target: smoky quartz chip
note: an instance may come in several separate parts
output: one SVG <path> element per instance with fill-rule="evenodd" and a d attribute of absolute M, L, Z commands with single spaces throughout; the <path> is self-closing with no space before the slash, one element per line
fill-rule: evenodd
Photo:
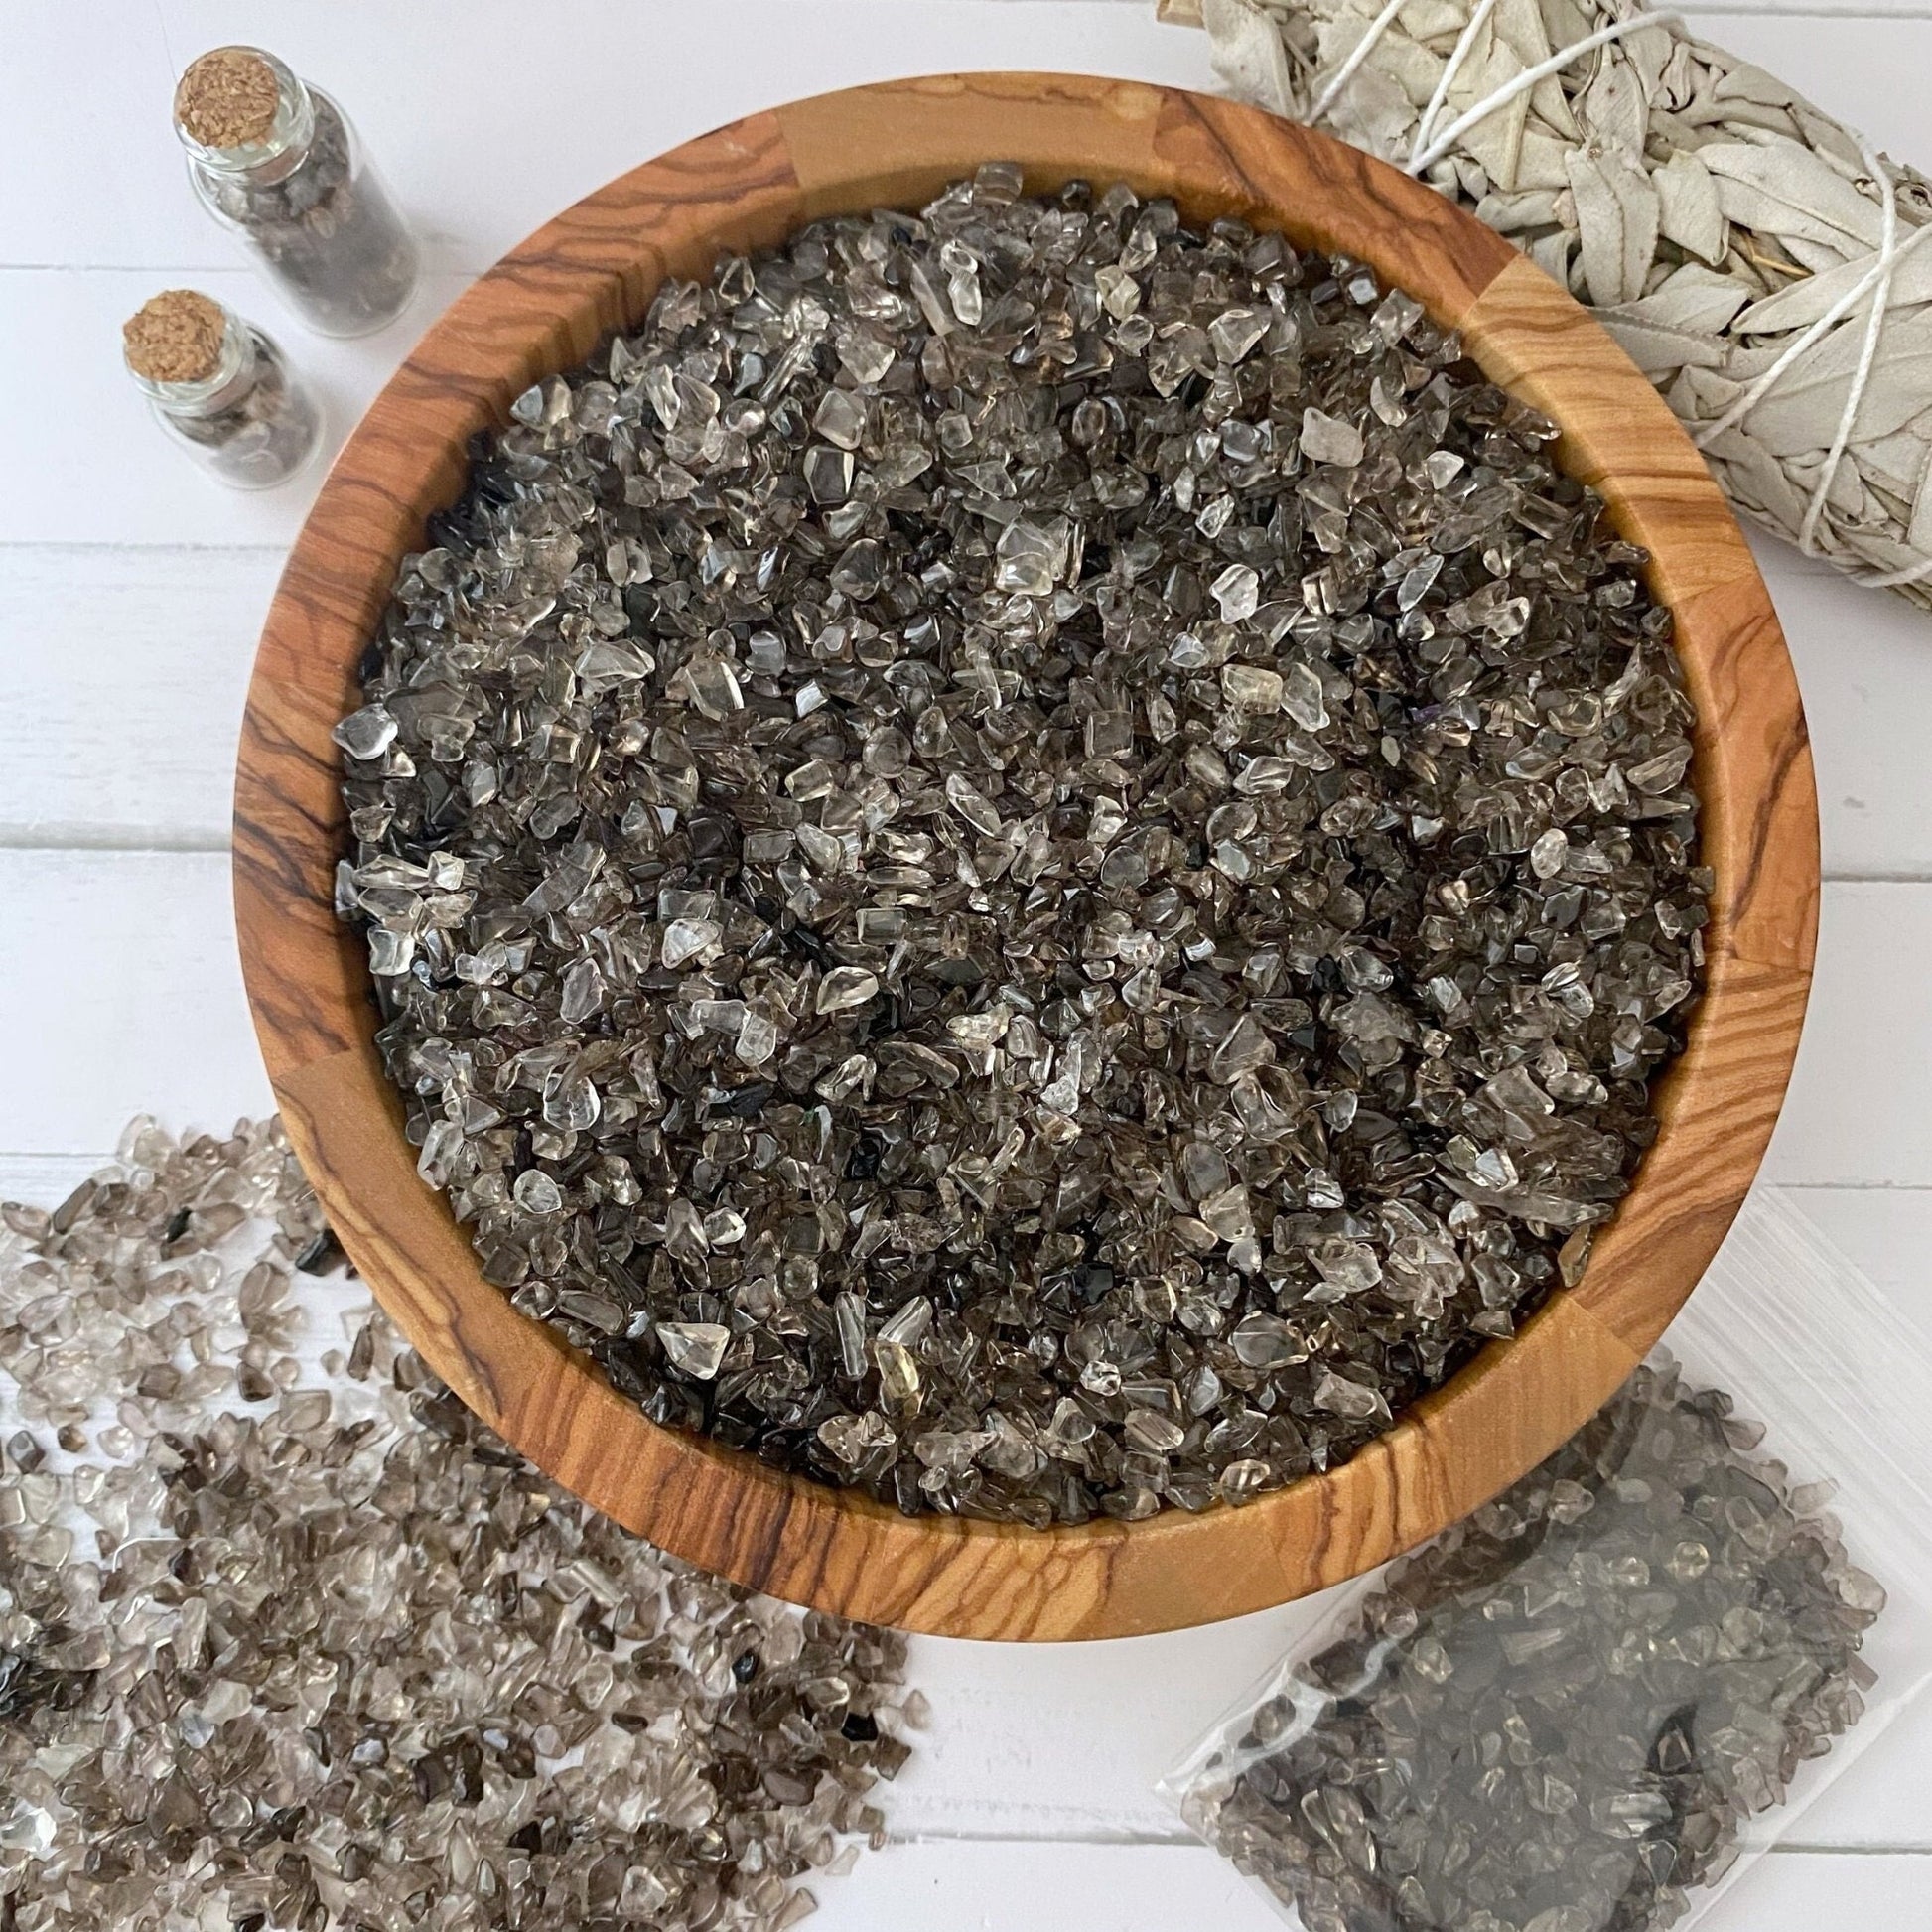
<path fill-rule="evenodd" d="M 318 1208 L 276 1123 L 180 1142 L 137 1120 L 116 1164 L 55 1211 L 0 1206 L 0 1360 L 15 1415 L 0 1483 L 0 1925 L 26 1932 L 220 1927 L 236 1932 L 609 1932 L 732 1927 L 782 1932 L 813 1910 L 812 1885 L 849 1867 L 885 1822 L 870 1794 L 904 1763 L 923 1701 L 900 1690 L 901 1638 L 761 1599 L 668 1559 L 554 1486 L 470 1417 L 347 1282 L 294 1281 L 321 1236 Z M 309 1333 L 312 1307 L 334 1298 L 344 1330 Z"/>
<path fill-rule="evenodd" d="M 447 1192 L 490 1282 L 591 1353 L 647 1415 L 899 1505 L 1040 1525 L 1240 1501 L 1345 1458 L 1577 1273 L 1654 1132 L 1646 1083 L 1679 1048 L 1700 980 L 1710 875 L 1697 863 L 1690 705 L 1636 552 L 1552 458 L 1553 425 L 1486 381 L 1408 294 L 1230 220 L 1192 232 L 1170 204 L 1075 184 L 1042 201 L 997 164 L 922 209 L 817 221 L 774 251 L 661 287 L 640 327 L 522 395 L 399 578 L 364 665 L 363 703 L 339 729 L 353 839 L 338 900 L 366 931 L 386 1058 L 429 1183 Z"/>
<path fill-rule="evenodd" d="M 1309 1932 L 1643 1932 L 1676 1924 L 1734 1862 L 1745 1823 L 1783 1801 L 1796 1771 L 1859 1720 L 1875 1677 L 1860 1650 L 1885 1599 L 1881 1586 L 1848 1560 L 1823 1484 L 1794 1486 L 1783 1465 L 1749 1451 L 1762 1438 L 1722 1393 L 1691 1387 L 1661 1358 L 1646 1367 L 1563 1449 L 1497 1500 L 1395 1569 L 1333 1642 L 1295 1666 L 1184 1782 L 1181 1809 L 1200 1834 L 1292 1907 Z"/>

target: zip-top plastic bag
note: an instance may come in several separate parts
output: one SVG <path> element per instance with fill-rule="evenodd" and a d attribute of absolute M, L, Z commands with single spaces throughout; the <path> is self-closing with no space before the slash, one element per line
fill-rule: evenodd
<path fill-rule="evenodd" d="M 1503 1495 L 1408 1557 L 1343 1588 L 1315 1628 L 1160 1785 L 1187 1822 L 1309 1932 L 1634 1932 L 1689 1927 L 1932 1679 L 1932 1347 L 1786 1200 L 1760 1190 L 1663 1344 L 1589 1425 Z"/>

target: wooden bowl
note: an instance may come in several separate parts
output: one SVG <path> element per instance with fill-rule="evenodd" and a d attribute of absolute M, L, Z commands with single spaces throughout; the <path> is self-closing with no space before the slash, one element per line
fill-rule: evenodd
<path fill-rule="evenodd" d="M 1694 1287 L 1745 1194 L 1777 1115 L 1806 1008 L 1819 884 L 1815 798 L 1805 720 L 1778 624 L 1748 549 L 1704 465 L 1648 383 L 1580 307 L 1508 244 L 1426 188 L 1347 147 L 1243 106 L 1158 87 L 1060 75 L 994 72 L 866 86 L 759 114 L 688 143 L 587 197 L 515 249 L 451 308 L 380 395 L 334 467 L 281 579 L 254 669 L 239 754 L 235 834 L 236 912 L 247 990 L 286 1128 L 345 1249 L 402 1330 L 474 1410 L 559 1482 L 671 1553 L 756 1587 L 830 1611 L 921 1631 L 976 1638 L 1090 1639 L 1201 1623 L 1279 1603 L 1365 1571 L 1459 1518 L 1550 1453 L 1616 1389 Z M 1602 493 L 1622 534 L 1649 549 L 1651 591 L 1674 610 L 1678 647 L 1696 704 L 1704 856 L 1716 873 L 1707 985 L 1685 1052 L 1657 1087 L 1660 1133 L 1577 1289 L 1556 1295 L 1514 1340 L 1490 1347 L 1348 1463 L 1239 1508 L 1041 1530 L 897 1513 L 867 1498 L 777 1473 L 741 1453 L 652 1425 L 583 1357 L 487 1284 L 443 1199 L 418 1179 L 399 1105 L 378 1061 L 362 940 L 332 915 L 332 873 L 347 839 L 331 727 L 359 702 L 354 670 L 405 553 L 422 546 L 425 515 L 461 491 L 467 442 L 539 375 L 581 363 L 610 331 L 636 322 L 663 276 L 703 277 L 721 249 L 755 249 L 827 212 L 916 205 L 994 158 L 1020 160 L 1033 190 L 1079 178 L 1175 198 L 1190 220 L 1235 213 L 1309 246 L 1362 258 L 1455 328 L 1485 372 L 1559 421 L 1564 466 Z"/>

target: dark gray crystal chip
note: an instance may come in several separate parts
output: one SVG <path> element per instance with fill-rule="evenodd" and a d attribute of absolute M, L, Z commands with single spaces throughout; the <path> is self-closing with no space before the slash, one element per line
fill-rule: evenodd
<path fill-rule="evenodd" d="M 1746 1822 L 1783 1801 L 1795 1773 L 1860 1719 L 1875 1675 L 1861 1654 L 1863 1634 L 1884 1607 L 1883 1587 L 1849 1561 L 1823 1484 L 1794 1488 L 1782 1465 L 1746 1451 L 1762 1438 L 1722 1393 L 1685 1386 L 1672 1364 L 1649 1364 L 1556 1456 L 1415 1557 L 1398 1564 L 1337 1638 L 1301 1663 L 1187 1775 L 1179 1792 L 1183 1813 L 1204 1838 L 1291 1906 L 1308 1932 L 1646 1932 L 1676 1924 L 1735 1861 Z"/>
<path fill-rule="evenodd" d="M 590 1352 L 648 1415 L 900 1505 L 1036 1524 L 1238 1501 L 1344 1459 L 1575 1273 L 1653 1134 L 1646 1082 L 1678 1050 L 1700 977 L 1709 875 L 1697 865 L 1688 705 L 1660 611 L 1589 493 L 1553 465 L 1550 423 L 1487 382 L 1407 295 L 1232 221 L 1198 232 L 1120 187 L 1029 200 L 1000 166 L 921 210 L 818 221 L 777 250 L 660 290 L 641 329 L 525 394 L 395 585 L 358 709 L 340 734 L 355 843 L 341 901 L 368 932 L 386 1063 L 405 1098 L 422 1171 L 471 1229 L 487 1278 Z"/>

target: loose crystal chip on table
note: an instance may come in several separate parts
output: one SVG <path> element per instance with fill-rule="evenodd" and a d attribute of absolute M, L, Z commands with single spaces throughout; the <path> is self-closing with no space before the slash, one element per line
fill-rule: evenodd
<path fill-rule="evenodd" d="M 729 1924 L 779 1932 L 811 1907 L 805 1874 L 840 1871 L 884 1823 L 867 1794 L 906 1758 L 895 1703 L 901 1639 L 762 1600 L 666 1558 L 551 1484 L 471 1418 L 357 1296 L 333 1295 L 348 1332 L 322 1360 L 332 1387 L 302 1387 L 303 1303 L 332 1293 L 294 1275 L 341 1258 L 275 1123 L 181 1143 L 137 1120 L 117 1164 L 54 1211 L 0 1207 L 0 1356 L 20 1418 L 0 1467 L 0 1917 L 51 1932 L 141 1926 L 428 1926 L 448 1932 L 550 1931 L 627 1921 L 666 1929 Z M 689 1365 L 715 1373 L 728 1328 L 688 1323 Z M 567 1286 L 558 1295 L 594 1325 L 625 1317 L 610 1295 Z M 712 1214 L 705 1237 L 728 1244 L 741 1232 Z M 517 1194 L 555 1181 L 529 1167 Z"/>
<path fill-rule="evenodd" d="M 1646 1080 L 1678 1048 L 1699 978 L 1708 876 L 1696 864 L 1689 724 L 1668 630 L 1588 493 L 1553 467 L 1548 422 L 1482 381 L 1408 296 L 1232 221 L 1191 233 L 1171 205 L 1077 184 L 1041 201 L 1002 164 L 911 211 L 829 218 L 702 283 L 667 282 L 638 329 L 530 392 L 396 583 L 359 709 L 339 730 L 357 844 L 340 898 L 368 928 L 386 1056 L 431 1179 L 472 1232 L 488 1278 L 589 1351 L 647 1414 L 902 1506 L 1040 1523 L 1240 1499 L 1341 1461 L 1575 1273 L 1652 1135 Z"/>

